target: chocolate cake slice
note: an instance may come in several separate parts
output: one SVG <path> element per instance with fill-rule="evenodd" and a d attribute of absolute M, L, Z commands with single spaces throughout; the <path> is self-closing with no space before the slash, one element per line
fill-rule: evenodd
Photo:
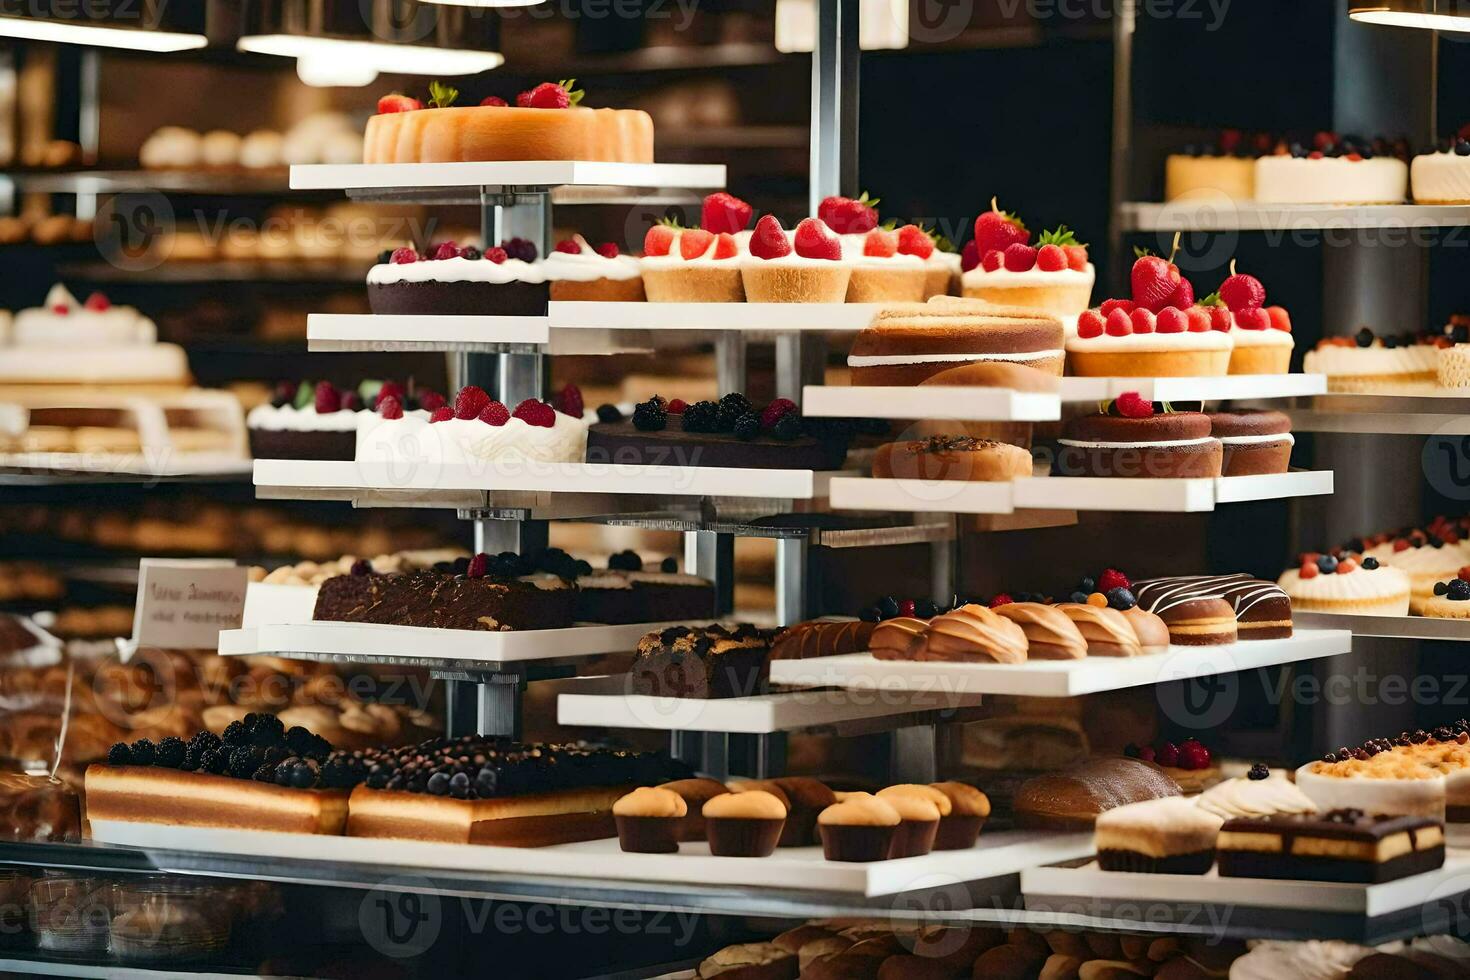
<path fill-rule="evenodd" d="M 1265 817 L 1239 818 L 1224 822 L 1217 839 L 1218 871 L 1221 876 L 1310 880 L 1353 883 L 1380 883 L 1425 872 L 1443 866 L 1445 853 L 1444 828 L 1440 821 L 1418 816 L 1368 815 L 1357 809 L 1340 809 L 1321 814 L 1276 814 Z"/>
<path fill-rule="evenodd" d="M 630 670 L 632 693 L 662 697 L 699 698 L 715 699 L 749 696 L 762 693 L 766 687 L 771 646 L 771 633 L 748 624 L 742 624 L 731 630 L 718 625 L 705 628 L 675 627 L 645 635 L 638 644 L 637 655 Z"/>
<path fill-rule="evenodd" d="M 355 574 L 330 578 L 320 586 L 313 619 L 454 629 L 493 631 L 560 628 L 572 625 L 576 591 L 568 582 L 552 576 L 503 577 L 473 574 L 474 563 L 470 572 L 463 575 L 427 570 L 398 575 Z"/>

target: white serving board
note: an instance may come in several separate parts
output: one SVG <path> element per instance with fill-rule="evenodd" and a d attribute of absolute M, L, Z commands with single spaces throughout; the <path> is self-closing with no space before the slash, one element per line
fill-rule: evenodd
<path fill-rule="evenodd" d="M 264 625 L 220 632 L 219 651 L 222 655 L 277 655 L 308 654 L 316 656 L 459 660 L 483 662 L 514 662 L 600 655 L 633 651 L 642 635 L 668 627 L 672 623 L 649 623 L 618 625 L 585 625 L 546 630 L 481 631 L 393 625 L 325 621 L 304 623 Z"/>
<path fill-rule="evenodd" d="M 1217 504 L 1281 498 L 1332 494 L 1334 490 L 1334 473 L 1329 470 L 1318 471 L 1297 470 L 1284 473 L 1216 478 L 1215 495 Z"/>
<path fill-rule="evenodd" d="M 241 621 L 242 627 L 248 628 L 268 625 L 312 623 L 318 590 L 318 586 L 260 582 L 250 582 L 247 586 Z"/>
<path fill-rule="evenodd" d="M 1213 510 L 1216 502 L 1216 478 L 1185 478 L 1061 477 L 1042 476 L 1018 480 L 1012 483 L 1014 509 L 1042 509 L 1088 511 L 1164 512 L 1199 512 Z"/>
<path fill-rule="evenodd" d="M 761 887 L 842 893 L 871 897 L 1012 875 L 1035 865 L 1078 859 L 1092 853 L 1091 834 L 1060 834 L 1037 831 L 983 832 L 976 846 L 968 851 L 941 851 L 918 857 L 863 864 L 825 861 L 820 847 L 782 848 L 767 858 L 714 858 L 704 843 L 682 843 L 679 854 L 632 854 L 621 852 L 616 838 L 536 848 L 518 848 L 253 831 L 94 820 L 91 825 L 92 838 L 101 842 L 147 848 L 284 859 L 497 874 L 592 878 L 604 883 L 635 881 L 707 886 Z"/>
<path fill-rule="evenodd" d="M 971 421 L 1052 421 L 1060 418 L 1060 398 L 1055 394 L 1016 391 L 1004 388 L 953 386 L 809 386 L 804 387 L 802 411 L 807 416 L 830 417 L 956 420 Z"/>
<path fill-rule="evenodd" d="M 834 477 L 829 483 L 829 498 L 832 509 L 867 511 L 929 512 L 965 514 L 1008 514 L 1014 511 L 1014 484 L 1010 482 L 983 482 L 852 477 Z"/>
<path fill-rule="evenodd" d="M 619 494 L 810 499 L 825 497 L 831 474 L 806 470 L 657 466 L 592 463 L 486 463 L 481 466 L 429 462 L 407 466 L 349 461 L 255 460 L 254 481 L 257 487 L 300 489 L 319 488 L 399 492 L 456 490 L 569 493 L 615 493 Z"/>
<path fill-rule="evenodd" d="M 662 188 L 715 189 L 725 187 L 726 171 L 725 165 L 595 162 L 587 161 L 476 161 L 470 162 L 292 165 L 288 182 L 292 190 L 322 190 L 442 188 L 482 186 L 554 187 L 572 185 Z"/>
<path fill-rule="evenodd" d="M 1204 377 L 1065 377 L 1061 379 L 1061 400 L 1065 402 L 1084 402 L 1110 399 L 1129 391 L 1135 391 L 1153 401 L 1219 401 L 1241 399 L 1282 398 L 1324 394 L 1327 390 L 1325 374 L 1271 374 L 1267 375 L 1231 375 Z"/>
<path fill-rule="evenodd" d="M 1096 899 L 1143 904 L 1160 911 L 1175 903 L 1196 908 L 1202 904 L 1296 910 L 1312 912 L 1357 914 L 1370 918 L 1420 906 L 1436 897 L 1470 890 L 1470 851 L 1448 847 L 1443 868 L 1377 885 L 1223 877 L 1213 870 L 1202 876 L 1111 872 L 1100 870 L 1094 862 L 1077 868 L 1039 866 L 1023 870 L 1021 884 L 1029 909 L 1034 899 L 1039 906 L 1056 911 L 1056 900 Z"/>
<path fill-rule="evenodd" d="M 680 303 L 553 301 L 548 306 L 550 326 L 557 329 L 740 331 L 758 333 L 776 333 L 810 331 L 857 331 L 867 327 L 880 308 L 881 304 L 835 303 Z"/>
<path fill-rule="evenodd" d="M 1216 646 L 1172 646 L 1164 653 L 1127 658 L 1091 657 L 1069 661 L 1028 661 L 1017 664 L 952 662 L 887 661 L 862 653 L 804 660 L 772 661 L 770 677 L 772 684 L 805 687 L 840 687 L 856 690 L 898 691 L 905 690 L 948 695 L 978 694 L 1066 697 L 1254 669 L 1336 655 L 1351 651 L 1351 633 L 1345 630 L 1297 630 L 1291 638 L 1248 641 Z"/>
<path fill-rule="evenodd" d="M 562 725 L 680 731 L 699 731 L 754 734 L 793 731 L 836 723 L 977 706 L 981 703 L 981 696 L 905 691 L 800 690 L 726 699 L 669 698 L 632 694 L 627 675 L 551 680 L 558 694 L 557 721 Z"/>
<path fill-rule="evenodd" d="M 544 345 L 550 341 L 549 320 L 542 316 L 328 314 L 308 314 L 308 342 L 310 350 L 329 351 L 457 350 L 490 345 Z"/>
<path fill-rule="evenodd" d="M 38 474 L 79 474 L 102 477 L 111 476 L 177 478 L 245 475 L 251 472 L 251 461 L 242 457 L 223 454 L 188 454 L 166 453 L 167 459 L 153 460 L 146 452 L 118 453 L 119 454 L 51 452 L 0 453 L 0 470 L 10 470 Z"/>

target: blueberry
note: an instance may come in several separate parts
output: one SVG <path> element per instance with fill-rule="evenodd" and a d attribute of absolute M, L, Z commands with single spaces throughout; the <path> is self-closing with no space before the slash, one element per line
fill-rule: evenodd
<path fill-rule="evenodd" d="M 1436 596 L 1442 596 L 1448 593 L 1448 583 L 1444 582 L 1436 582 L 1433 587 L 1433 591 Z"/>
<path fill-rule="evenodd" d="M 600 423 L 607 424 L 619 422 L 623 420 L 623 414 L 615 405 L 609 404 L 602 404 L 595 410 Z"/>
<path fill-rule="evenodd" d="M 1135 607 L 1138 603 L 1135 597 L 1129 589 L 1122 587 L 1115 587 L 1107 593 L 1108 604 L 1110 608 L 1122 611 Z"/>
<path fill-rule="evenodd" d="M 436 772 L 427 779 L 426 786 L 427 792 L 433 795 L 440 796 L 446 795 L 449 791 L 451 779 L 446 773 L 442 772 Z"/>
<path fill-rule="evenodd" d="M 1454 153 L 1459 156 L 1465 156 L 1470 155 L 1470 142 L 1462 139 L 1456 141 L 1454 148 Z"/>
<path fill-rule="evenodd" d="M 1317 566 L 1320 573 L 1327 574 L 1331 574 L 1337 571 L 1338 565 L 1338 559 L 1330 555 L 1322 555 L 1317 560 Z"/>
<path fill-rule="evenodd" d="M 1462 579 L 1456 578 L 1449 583 L 1447 597 L 1453 601 L 1459 601 L 1470 600 L 1470 583 Z"/>
<path fill-rule="evenodd" d="M 915 615 L 919 618 L 929 619 L 939 614 L 939 610 L 937 605 L 934 601 L 926 599 L 921 599 L 916 602 L 916 610 Z"/>
<path fill-rule="evenodd" d="M 1096 590 L 1096 583 L 1093 578 L 1084 576 L 1077 584 L 1076 591 L 1088 594 Z"/>
<path fill-rule="evenodd" d="M 660 564 L 660 571 L 667 574 L 673 574 L 678 572 L 679 568 L 678 560 L 671 556 L 663 559 Z"/>
<path fill-rule="evenodd" d="M 1301 143 L 1292 142 L 1289 148 L 1290 155 L 1294 158 L 1300 159 L 1307 156 L 1307 151 Z"/>
<path fill-rule="evenodd" d="M 859 613 L 859 619 L 864 622 L 871 623 L 876 623 L 881 621 L 882 617 L 882 611 L 876 606 L 872 606 L 864 609 Z"/>
<path fill-rule="evenodd" d="M 895 597 L 891 596 L 885 596 L 878 602 L 878 607 L 884 619 L 896 618 L 899 614 L 899 604 Z"/>
<path fill-rule="evenodd" d="M 1373 331 L 1367 327 L 1362 327 L 1354 336 L 1355 343 L 1360 348 L 1372 347 L 1374 336 Z"/>
<path fill-rule="evenodd" d="M 1080 604 L 1086 604 L 1089 593 L 1079 591 L 1073 591 L 1069 597 L 1069 602 Z"/>

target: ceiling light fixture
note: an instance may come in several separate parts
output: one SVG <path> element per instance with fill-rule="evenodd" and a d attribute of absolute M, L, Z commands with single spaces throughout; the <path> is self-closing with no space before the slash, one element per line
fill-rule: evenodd
<path fill-rule="evenodd" d="M 180 3 L 167 0 L 91 0 L 81 3 L 71 0 L 0 0 L 0 36 L 20 39 L 155 52 L 173 52 L 203 48 L 208 42 L 204 28 L 204 7 L 202 3 Z"/>
<path fill-rule="evenodd" d="M 1460 33 L 1470 32 L 1470 0 L 1352 0 L 1349 6 L 1349 18 L 1363 23 Z"/>

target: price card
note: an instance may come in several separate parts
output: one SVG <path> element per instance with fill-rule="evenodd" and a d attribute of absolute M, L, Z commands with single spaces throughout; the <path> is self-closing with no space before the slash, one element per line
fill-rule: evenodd
<path fill-rule="evenodd" d="M 219 630 L 240 628 L 248 579 L 248 569 L 223 559 L 180 560 L 145 558 L 140 561 L 140 575 L 132 638 L 121 650 L 124 661 L 141 646 L 170 649 L 217 649 Z"/>

